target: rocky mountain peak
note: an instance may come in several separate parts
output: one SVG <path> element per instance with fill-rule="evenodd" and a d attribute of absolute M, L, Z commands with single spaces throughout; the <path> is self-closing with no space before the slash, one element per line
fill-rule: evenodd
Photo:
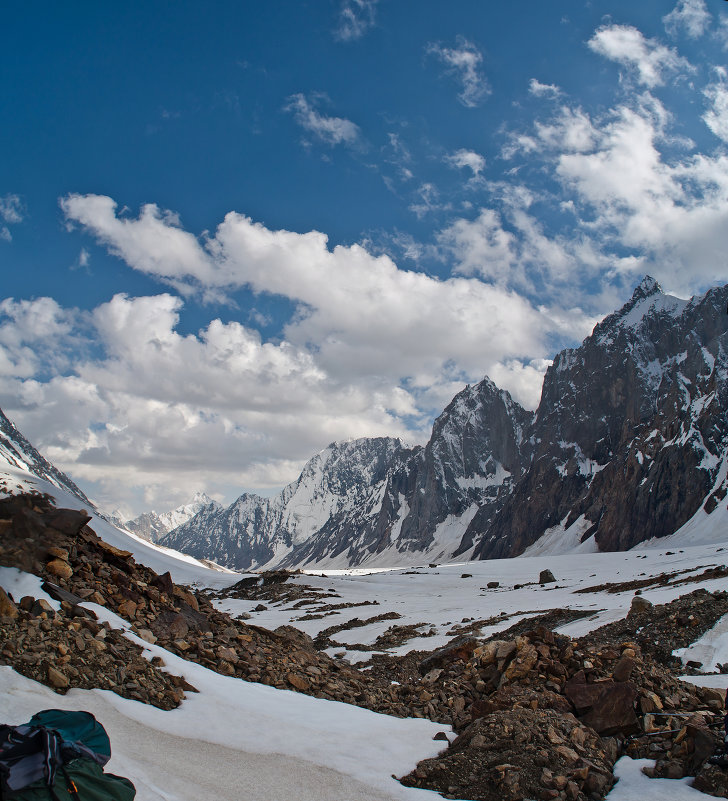
<path fill-rule="evenodd" d="M 638 285 L 633 293 L 632 300 L 645 298 L 663 291 L 661 285 L 651 275 L 645 275 L 641 282 Z"/>

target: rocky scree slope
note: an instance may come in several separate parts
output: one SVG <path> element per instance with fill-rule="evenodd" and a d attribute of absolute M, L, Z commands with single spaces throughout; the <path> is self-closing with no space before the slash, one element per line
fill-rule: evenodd
<path fill-rule="evenodd" d="M 308 462 L 300 478 L 272 500 L 245 494 L 226 510 L 206 510 L 163 537 L 162 544 L 239 569 L 269 567 L 335 567 L 407 564 L 414 559 L 493 558 L 520 555 L 547 532 L 567 533 L 573 543 L 591 541 L 594 550 L 622 550 L 650 538 L 672 534 L 702 507 L 711 514 L 728 494 L 728 287 L 720 287 L 687 302 L 664 294 L 655 280 L 646 277 L 623 308 L 603 320 L 580 347 L 559 352 L 545 376 L 540 404 L 532 414 L 487 379 L 460 392 L 435 422 L 428 445 L 407 450 L 397 439 L 364 439 L 330 446 Z"/>
<path fill-rule="evenodd" d="M 659 608 L 637 598 L 628 617 L 577 641 L 546 628 L 570 616 L 568 610 L 555 610 L 526 619 L 486 640 L 465 634 L 435 652 L 412 652 L 404 657 L 378 656 L 367 673 L 319 652 L 311 639 L 289 626 L 270 631 L 218 612 L 207 593 L 183 587 L 135 562 L 131 554 L 102 542 L 87 525 L 89 518 L 83 512 L 54 509 L 47 497 L 29 495 L 0 499 L 0 563 L 40 575 L 48 592 L 61 601 L 60 611 L 30 597 L 15 599 L 0 590 L 0 662 L 63 693 L 70 687 L 98 687 L 169 710 L 195 687 L 160 670 L 164 660 L 145 661 L 123 633 L 97 621 L 81 604 L 86 599 L 107 607 L 126 620 L 139 636 L 224 675 L 350 703 L 393 715 L 424 717 L 453 726 L 459 736 L 449 746 L 443 731 L 443 753 L 418 765 L 402 782 L 439 791 L 447 797 L 495 801 L 531 798 L 577 801 L 603 798 L 613 784 L 613 762 L 623 753 L 657 759 L 654 776 L 696 776 L 695 785 L 720 797 L 728 797 L 727 774 L 705 763 L 720 739 L 710 723 L 721 718 L 722 694 L 680 682 L 654 654 L 669 653 L 676 646 L 696 639 L 728 611 L 728 593 L 698 590 Z M 293 586 L 303 597 L 314 590 L 302 584 L 303 576 L 280 572 L 242 580 L 225 594 L 252 598 Z"/>

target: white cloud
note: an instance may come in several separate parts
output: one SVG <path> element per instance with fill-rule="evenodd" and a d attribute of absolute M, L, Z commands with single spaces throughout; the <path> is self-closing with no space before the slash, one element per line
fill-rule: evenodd
<path fill-rule="evenodd" d="M 458 96 L 463 105 L 470 107 L 474 107 L 481 103 L 490 92 L 490 88 L 487 81 L 480 71 L 480 66 L 483 59 L 482 54 L 476 46 L 463 37 L 458 37 L 456 47 L 452 48 L 445 47 L 440 44 L 431 43 L 427 49 L 428 53 L 434 55 L 445 65 L 448 73 L 454 75 L 462 85 L 462 89 Z"/>
<path fill-rule="evenodd" d="M 80 318 L 73 312 L 65 311 L 54 299 L 43 297 L 31 301 L 8 298 L 0 302 L 0 375 L 4 377 L 30 377 L 40 373 L 56 373 L 68 368 L 70 349 L 80 345 L 71 332 L 80 325 Z"/>
<path fill-rule="evenodd" d="M 360 39 L 374 26 L 376 18 L 376 7 L 379 0 L 343 0 L 339 11 L 338 24 L 334 34 L 336 38 L 342 41 L 350 41 Z"/>
<path fill-rule="evenodd" d="M 666 29 L 672 36 L 676 36 L 682 27 L 690 38 L 699 38 L 705 31 L 710 23 L 711 17 L 703 0 L 679 0 L 674 9 L 662 19 Z"/>
<path fill-rule="evenodd" d="M 675 50 L 660 44 L 654 40 L 646 39 L 638 29 L 624 25 L 607 25 L 598 29 L 588 43 L 589 47 L 595 52 L 613 61 L 636 71 L 638 82 L 650 88 L 664 84 L 666 74 L 693 70 L 688 61 L 677 54 Z"/>
<path fill-rule="evenodd" d="M 24 217 L 24 209 L 23 204 L 19 196 L 15 194 L 7 194 L 4 196 L 0 197 L 0 218 L 5 224 L 0 227 L 0 238 L 8 242 L 12 241 L 12 234 L 9 227 L 11 225 L 21 223 Z"/>
<path fill-rule="evenodd" d="M 712 84 L 704 90 L 704 94 L 711 104 L 709 109 L 703 114 L 703 119 L 710 130 L 720 139 L 728 143 L 728 87 L 726 83 L 724 70 L 720 82 Z"/>
<path fill-rule="evenodd" d="M 459 149 L 454 153 L 445 157 L 445 162 L 454 167 L 459 168 L 469 168 L 472 172 L 474 176 L 478 176 L 484 168 L 486 164 L 485 158 L 481 155 L 474 151 L 466 149 Z"/>
<path fill-rule="evenodd" d="M 606 116 L 596 130 L 593 149 L 581 152 L 563 152 L 556 154 L 556 173 L 581 207 L 584 218 L 584 228 L 605 253 L 610 246 L 631 249 L 638 260 L 622 262 L 623 269 L 649 271 L 668 288 L 688 296 L 699 287 L 725 278 L 725 253 L 728 248 L 728 157 L 720 152 L 712 156 L 701 154 L 666 160 L 659 145 L 668 140 L 666 129 L 670 117 L 655 98 L 644 96 L 633 106 L 620 106 Z"/>
<path fill-rule="evenodd" d="M 480 275 L 486 279 L 501 282 L 511 281 L 518 262 L 517 251 L 518 245 L 513 233 L 505 230 L 499 213 L 491 209 L 482 209 L 475 220 L 458 219 L 439 234 L 439 241 L 457 260 L 457 271 L 465 275 Z"/>
<path fill-rule="evenodd" d="M 410 204 L 408 208 L 420 219 L 429 214 L 450 209 L 450 203 L 440 201 L 440 193 L 436 186 L 430 182 L 424 182 L 418 187 L 417 194 L 418 200 Z"/>
<path fill-rule="evenodd" d="M 554 98 L 559 97 L 562 93 L 560 88 L 553 84 L 543 84 L 533 77 L 529 83 L 529 93 L 538 97 L 549 97 Z"/>
<path fill-rule="evenodd" d="M 283 109 L 292 113 L 295 120 L 304 130 L 313 135 L 320 141 L 330 145 L 344 144 L 349 146 L 353 146 L 360 142 L 360 127 L 348 119 L 323 115 L 316 109 L 314 104 L 302 93 L 298 93 L 289 98 Z"/>
<path fill-rule="evenodd" d="M 590 149 L 593 145 L 595 133 L 591 119 L 582 109 L 563 106 L 549 123 L 535 123 L 535 130 L 540 147 L 552 148 L 559 147 L 566 151 L 584 151 Z"/>
<path fill-rule="evenodd" d="M 199 451 L 204 448 L 219 471 L 208 480 L 260 487 L 294 478 L 301 461 L 334 439 L 395 433 L 414 441 L 427 435 L 428 421 L 463 383 L 497 372 L 521 401 L 533 407 L 539 398 L 541 371 L 514 367 L 547 357 L 549 337 L 564 333 L 552 310 L 536 308 L 502 281 L 484 282 L 476 268 L 446 280 L 400 269 L 389 257 L 373 255 L 360 245 L 330 249 L 325 234 L 270 230 L 240 214 L 228 213 L 215 232 L 202 241 L 181 228 L 176 216 L 146 205 L 137 218 L 121 217 L 110 198 L 73 195 L 61 202 L 67 217 L 139 271 L 200 292 L 249 286 L 256 293 L 284 295 L 298 308 L 276 342 L 263 342 L 258 332 L 239 323 L 214 320 L 195 336 L 177 332 L 183 301 L 169 294 L 143 298 L 116 297 L 93 312 L 95 348 L 103 353 L 86 359 L 70 376 L 34 387 L 33 415 L 43 415 L 41 407 L 81 384 L 89 388 L 87 420 L 72 425 L 56 452 L 61 462 L 109 481 L 130 480 L 137 468 L 147 484 L 162 485 L 178 472 L 200 481 Z M 495 258 L 507 258 L 508 241 L 499 243 L 495 220 L 490 245 Z M 462 229 L 460 237 L 487 240 L 487 220 L 484 214 L 478 232 Z M 34 429 L 52 431 L 51 420 L 35 420 Z M 150 226 L 160 234 L 151 240 Z M 92 428 L 90 419 L 104 422 Z"/>

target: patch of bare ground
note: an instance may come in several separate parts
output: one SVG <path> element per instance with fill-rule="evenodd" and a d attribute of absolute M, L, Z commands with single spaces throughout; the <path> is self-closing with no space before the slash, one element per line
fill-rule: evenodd
<path fill-rule="evenodd" d="M 698 583 L 712 579 L 725 578 L 728 574 L 728 566 L 722 565 L 712 565 L 704 568 L 702 573 L 694 575 L 683 575 L 701 569 L 701 567 L 665 573 L 654 576 L 622 582 L 612 582 L 573 590 L 575 594 L 606 592 L 612 594 L 657 587 L 674 586 L 681 586 L 692 583 Z M 678 576 L 685 577 L 674 580 Z"/>

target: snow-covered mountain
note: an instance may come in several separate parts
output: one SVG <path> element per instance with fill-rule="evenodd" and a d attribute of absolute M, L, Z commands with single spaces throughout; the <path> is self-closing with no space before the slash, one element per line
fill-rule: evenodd
<path fill-rule="evenodd" d="M 642 541 L 674 534 L 683 524 L 716 515 L 707 525 L 720 528 L 727 522 L 723 501 L 728 491 L 728 314 L 728 287 L 716 288 L 688 302 L 665 294 L 654 279 L 646 276 L 624 308 L 604 319 L 580 347 L 560 352 L 545 375 L 541 401 L 535 414 L 527 411 L 487 379 L 460 392 L 437 419 L 428 445 L 407 450 L 398 440 L 364 439 L 329 446 L 308 463 L 298 480 L 271 499 L 245 494 L 225 510 L 205 510 L 162 538 L 163 544 L 240 569 L 280 566 L 336 567 L 408 564 L 417 559 L 435 561 L 513 556 L 525 552 L 627 549 Z"/>
<path fill-rule="evenodd" d="M 571 531 L 571 538 L 604 551 L 628 549 L 643 541 L 670 535 L 697 514 L 712 514 L 726 497 L 728 457 L 728 285 L 687 301 L 663 294 L 655 280 L 646 277 L 623 308 L 603 320 L 579 348 L 562 351 L 546 373 L 541 399 L 530 434 L 535 446 L 529 467 L 498 515 L 491 519 L 479 510 L 466 533 L 467 541 L 476 543 L 474 557 L 483 558 L 518 555 L 546 532 Z M 721 508 L 714 521 L 718 524 L 726 509 Z"/>
<path fill-rule="evenodd" d="M 208 506 L 212 512 L 222 510 L 222 505 L 212 499 L 205 492 L 197 492 L 190 503 L 181 505 L 170 511 L 159 513 L 155 511 L 146 512 L 130 520 L 122 521 L 116 515 L 111 521 L 151 542 L 157 542 L 163 535 L 185 523 Z"/>
<path fill-rule="evenodd" d="M 460 392 L 434 424 L 432 437 L 426 446 L 410 449 L 394 438 L 361 439 L 332 444 L 309 461 L 298 479 L 272 499 L 245 494 L 223 511 L 205 510 L 159 540 L 165 546 L 240 569 L 258 567 L 311 565 L 336 567 L 365 564 L 391 565 L 411 563 L 413 559 L 450 559 L 477 509 L 498 508 L 525 467 L 528 448 L 523 435 L 532 415 L 487 379 Z"/>
<path fill-rule="evenodd" d="M 0 410 L 0 468 L 4 465 L 36 476 L 69 493 L 79 499 L 89 508 L 94 508 L 93 504 L 76 484 L 66 475 L 55 467 L 41 454 L 35 448 Z"/>

